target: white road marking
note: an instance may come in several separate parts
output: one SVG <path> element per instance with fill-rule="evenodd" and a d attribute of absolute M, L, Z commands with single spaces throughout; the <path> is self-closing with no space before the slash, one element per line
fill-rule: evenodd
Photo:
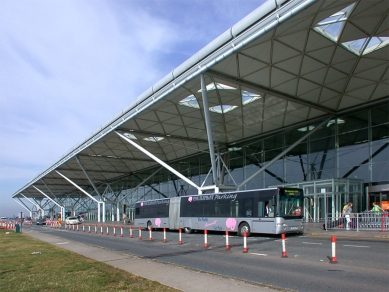
<path fill-rule="evenodd" d="M 56 243 L 59 244 L 68 244 L 70 242 L 58 242 L 60 243 Z"/>
<path fill-rule="evenodd" d="M 363 246 L 349 245 L 344 245 L 342 246 L 348 247 L 352 247 L 365 248 L 369 248 L 369 246 Z"/>
<path fill-rule="evenodd" d="M 251 253 L 250 254 L 262 256 L 267 256 L 267 254 Z"/>
<path fill-rule="evenodd" d="M 305 244 L 313 244 L 322 245 L 322 243 L 318 243 L 308 242 L 302 242 Z"/>

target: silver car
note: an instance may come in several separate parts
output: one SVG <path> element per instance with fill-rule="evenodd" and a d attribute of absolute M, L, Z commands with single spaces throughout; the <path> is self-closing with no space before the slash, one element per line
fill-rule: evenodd
<path fill-rule="evenodd" d="M 70 216 L 65 219 L 65 223 L 70 225 L 79 224 L 80 222 L 78 218 L 74 216 Z"/>

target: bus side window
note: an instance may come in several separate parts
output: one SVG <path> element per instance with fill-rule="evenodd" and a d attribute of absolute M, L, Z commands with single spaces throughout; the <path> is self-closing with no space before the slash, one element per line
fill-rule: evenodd
<path fill-rule="evenodd" d="M 243 217 L 251 217 L 254 215 L 253 212 L 253 206 L 254 208 L 253 199 L 251 198 L 242 198 L 241 203 L 241 212 L 240 216 Z"/>

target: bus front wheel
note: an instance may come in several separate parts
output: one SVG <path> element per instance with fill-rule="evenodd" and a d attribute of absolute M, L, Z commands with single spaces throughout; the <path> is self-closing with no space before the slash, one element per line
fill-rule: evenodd
<path fill-rule="evenodd" d="M 247 236 L 250 236 L 251 232 L 250 231 L 250 225 L 249 227 L 248 223 L 244 222 L 239 225 L 238 234 L 239 236 L 243 237 L 245 232 L 246 232 Z"/>
<path fill-rule="evenodd" d="M 185 233 L 189 234 L 193 233 L 193 230 L 189 227 L 185 227 L 184 229 Z"/>

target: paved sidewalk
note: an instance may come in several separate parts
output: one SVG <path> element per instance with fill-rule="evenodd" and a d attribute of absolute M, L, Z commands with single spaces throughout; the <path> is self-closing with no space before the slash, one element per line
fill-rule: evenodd
<path fill-rule="evenodd" d="M 356 240 L 380 240 L 389 241 L 389 232 L 382 232 L 379 230 L 361 230 L 359 231 L 353 230 L 337 229 L 337 228 L 326 230 L 323 229 L 323 222 L 319 223 L 304 223 L 304 235 L 311 237 L 326 237 L 330 238 L 334 235 L 338 238 L 346 238 Z"/>
<path fill-rule="evenodd" d="M 254 285 L 245 282 L 224 277 L 200 272 L 177 266 L 170 264 L 166 264 L 152 260 L 147 260 L 123 253 L 111 251 L 104 248 L 88 245 L 78 243 L 30 230 L 24 230 L 24 234 L 74 252 L 97 261 L 103 262 L 107 264 L 134 274 L 186 292 L 211 291 L 236 292 L 236 291 L 249 292 L 263 292 L 280 291 L 280 289 L 273 289 L 269 287 Z"/>

